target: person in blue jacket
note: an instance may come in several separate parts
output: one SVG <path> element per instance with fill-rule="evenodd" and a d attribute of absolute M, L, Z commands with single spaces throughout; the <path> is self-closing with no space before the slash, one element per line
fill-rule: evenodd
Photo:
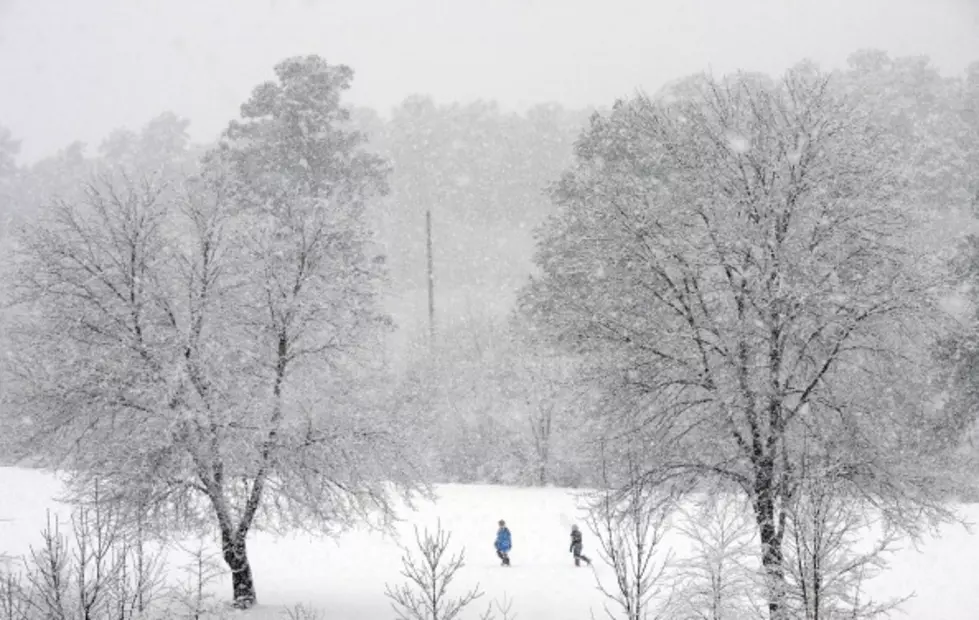
<path fill-rule="evenodd" d="M 511 534 L 504 520 L 500 520 L 498 524 L 499 526 L 494 544 L 498 556 L 502 562 L 502 566 L 510 566 L 509 552 L 512 547 L 512 541 Z"/>

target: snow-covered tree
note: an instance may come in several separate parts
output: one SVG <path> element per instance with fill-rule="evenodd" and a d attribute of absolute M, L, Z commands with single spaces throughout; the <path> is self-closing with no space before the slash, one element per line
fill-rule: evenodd
<path fill-rule="evenodd" d="M 957 77 L 943 76 L 926 56 L 892 57 L 880 50 L 861 50 L 848 57 L 848 68 L 834 76 L 834 86 L 845 92 L 857 108 L 872 118 L 874 123 L 883 130 L 882 142 L 888 143 L 892 156 L 906 165 L 903 172 L 913 183 L 919 208 L 931 210 L 941 215 L 967 207 L 976 189 L 975 182 L 969 179 L 975 160 L 975 141 L 968 133 L 972 103 L 968 94 L 968 83 Z"/>
<path fill-rule="evenodd" d="M 760 592 L 757 565 L 757 533 L 750 507 L 743 497 L 725 494 L 708 494 L 692 502 L 691 506 L 680 507 L 674 526 L 682 535 L 690 549 L 689 553 L 677 562 L 677 589 L 676 604 L 672 611 L 680 618 L 687 620 L 747 620 L 764 616 L 757 599 Z"/>
<path fill-rule="evenodd" d="M 0 216 L 3 226 L 0 230 L 0 238 L 5 238 L 7 234 L 7 220 L 13 199 L 12 188 L 18 168 L 16 159 L 20 148 L 20 142 L 14 139 L 10 130 L 0 124 Z"/>
<path fill-rule="evenodd" d="M 21 169 L 17 164 L 17 158 L 20 148 L 20 141 L 14 139 L 12 132 L 0 124 L 0 248 L 5 249 L 11 235 L 10 232 L 17 212 L 18 190 Z"/>
<path fill-rule="evenodd" d="M 139 131 L 122 128 L 116 129 L 100 144 L 95 165 L 100 172 L 138 176 L 152 176 L 164 179 L 174 180 L 197 173 L 203 148 L 191 145 L 188 133 L 189 121 L 170 112 L 165 112 L 148 121 Z"/>
<path fill-rule="evenodd" d="M 353 75 L 349 68 L 329 65 L 318 57 L 290 58 L 275 67 L 278 81 L 260 85 L 205 162 L 203 175 L 171 194 L 149 181 L 104 176 L 88 186 L 84 199 L 56 201 L 42 226 L 34 227 L 22 241 L 16 292 L 30 312 L 16 326 L 13 364 L 18 412 L 31 420 L 28 450 L 58 457 L 79 490 L 96 478 L 105 490 L 104 499 L 137 508 L 161 527 L 215 528 L 220 535 L 223 558 L 231 570 L 235 605 L 247 608 L 257 600 L 245 541 L 257 526 L 278 530 L 297 527 L 331 533 L 355 522 L 392 517 L 394 491 L 414 488 L 412 461 L 375 394 L 385 370 L 377 361 L 380 337 L 391 324 L 378 307 L 384 271 L 362 217 L 366 203 L 385 191 L 385 163 L 362 151 L 360 135 L 346 129 L 347 113 L 339 102 Z"/>
<path fill-rule="evenodd" d="M 917 213 L 904 199 L 914 195 L 901 158 L 872 119 L 811 65 L 800 65 L 777 81 L 745 73 L 723 79 L 696 78 L 678 86 L 670 100 L 655 101 L 643 96 L 619 102 L 608 116 L 596 115 L 576 147 L 576 161 L 552 193 L 560 209 L 540 231 L 537 261 L 540 272 L 523 292 L 521 306 L 543 335 L 590 360 L 592 378 L 608 393 L 608 425 L 645 437 L 649 447 L 642 481 L 718 480 L 748 495 L 757 525 L 771 618 L 786 618 L 784 550 L 787 510 L 803 450 L 831 454 L 849 491 L 871 497 L 896 524 L 914 533 L 925 517 L 946 518 L 944 478 L 934 469 L 941 457 L 929 451 L 934 415 L 930 350 L 945 315 L 936 305 L 935 262 L 909 244 Z M 818 419 L 825 422 L 820 444 L 798 442 L 800 430 Z"/>

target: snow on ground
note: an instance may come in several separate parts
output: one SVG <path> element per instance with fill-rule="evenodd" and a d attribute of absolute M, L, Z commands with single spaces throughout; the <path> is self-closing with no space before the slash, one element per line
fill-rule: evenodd
<path fill-rule="evenodd" d="M 438 487 L 439 501 L 421 505 L 398 530 L 405 544 L 413 541 L 412 525 L 432 528 L 440 518 L 443 527 L 452 532 L 453 547 L 466 549 L 467 564 L 455 585 L 460 590 L 478 583 L 487 594 L 466 618 L 476 618 L 490 600 L 507 596 L 520 620 L 586 620 L 603 616 L 604 597 L 595 589 L 595 575 L 587 568 L 575 569 L 567 549 L 570 523 L 583 521 L 573 492 L 560 489 L 529 489 L 489 486 L 448 485 Z M 394 616 L 384 595 L 385 582 L 398 583 L 401 551 L 393 538 L 362 531 L 353 531 L 333 540 L 304 536 L 277 538 L 257 532 L 251 540 L 249 548 L 260 605 L 243 616 L 250 620 L 279 619 L 282 608 L 304 603 L 320 610 L 325 618 L 337 620 L 389 620 Z M 979 539 L 959 527 L 949 526 L 938 539 L 927 540 L 918 551 L 906 547 L 892 559 L 892 569 L 873 584 L 873 593 L 893 597 L 914 592 L 918 595 L 903 606 L 907 620 L 974 620 L 976 577 L 979 573 Z M 67 517 L 68 511 L 53 500 L 60 488 L 53 476 L 42 472 L 0 467 L 0 553 L 20 554 L 36 543 L 49 507 Z M 498 519 L 506 519 L 514 535 L 513 567 L 506 569 L 500 567 L 492 546 Z M 230 577 L 215 586 L 222 599 L 230 596 Z M 969 520 L 979 522 L 979 505 L 964 508 Z M 586 532 L 586 551 L 595 555 L 595 540 Z M 598 576 L 611 577 L 608 566 L 597 566 Z"/>

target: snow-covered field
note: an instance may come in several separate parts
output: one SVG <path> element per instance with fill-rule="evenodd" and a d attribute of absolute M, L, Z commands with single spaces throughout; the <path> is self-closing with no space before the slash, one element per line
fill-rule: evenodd
<path fill-rule="evenodd" d="M 506 596 L 513 601 L 512 609 L 521 620 L 587 620 L 604 616 L 602 594 L 595 589 L 595 574 L 587 568 L 576 569 L 567 550 L 570 523 L 582 520 L 573 493 L 564 490 L 452 485 L 438 487 L 439 501 L 423 505 L 399 528 L 404 542 L 412 542 L 412 525 L 433 527 L 439 518 L 444 528 L 451 530 L 455 549 L 465 547 L 468 562 L 455 586 L 462 590 L 478 583 L 487 595 L 463 618 L 476 618 L 489 600 Z M 398 583 L 401 551 L 393 539 L 366 532 L 351 532 L 334 541 L 301 536 L 279 539 L 259 533 L 252 538 L 249 550 L 261 605 L 243 615 L 248 619 L 280 618 L 282 609 L 302 602 L 321 611 L 324 617 L 334 620 L 390 620 L 394 615 L 384 594 L 385 582 Z M 891 570 L 871 585 L 873 593 L 886 596 L 917 593 L 903 608 L 908 620 L 973 620 L 979 616 L 979 539 L 958 527 L 948 527 L 939 538 L 927 540 L 918 551 L 907 547 L 894 555 Z M 54 478 L 42 472 L 0 467 L 0 553 L 21 554 L 37 543 L 48 507 L 67 515 L 52 499 L 60 490 Z M 497 519 L 505 518 L 514 535 L 513 568 L 501 569 L 492 547 Z M 230 577 L 217 584 L 217 593 L 226 599 L 230 594 Z M 979 506 L 964 507 L 968 519 L 979 522 Z M 585 551 L 594 554 L 594 537 L 587 537 Z M 598 576 L 611 577 L 608 567 L 597 566 Z"/>

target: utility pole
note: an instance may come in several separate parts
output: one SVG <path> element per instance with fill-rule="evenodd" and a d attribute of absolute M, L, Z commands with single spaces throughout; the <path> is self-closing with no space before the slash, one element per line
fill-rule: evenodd
<path fill-rule="evenodd" d="M 426 227 L 427 261 L 428 295 L 429 330 L 430 342 L 430 348 L 434 348 L 435 340 L 435 318 L 434 295 L 434 282 L 433 263 L 432 240 L 431 209 L 426 210 Z"/>

